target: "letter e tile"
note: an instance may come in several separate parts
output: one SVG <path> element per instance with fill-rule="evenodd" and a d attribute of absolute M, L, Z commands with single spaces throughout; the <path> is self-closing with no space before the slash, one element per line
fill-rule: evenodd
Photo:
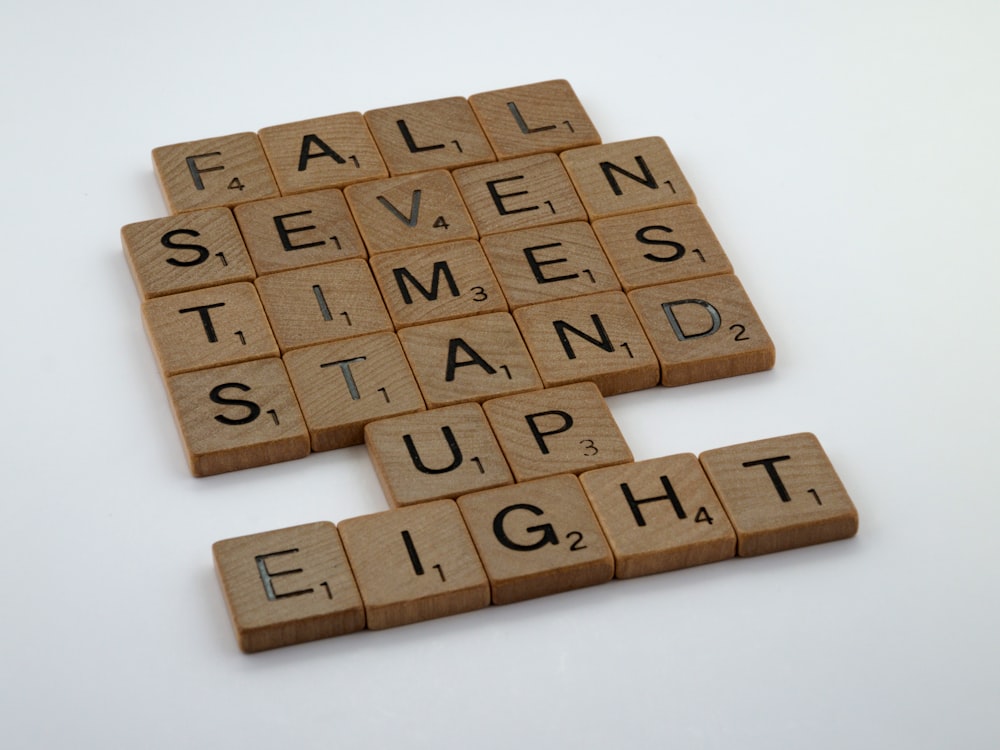
<path fill-rule="evenodd" d="M 320 522 L 219 541 L 212 546 L 217 572 L 240 648 L 245 652 L 250 653 L 356 632 L 364 628 L 365 622 L 362 601 L 335 526 L 329 522 Z"/>
<path fill-rule="evenodd" d="M 818 439 L 809 432 L 730 446 L 704 452 L 700 456 L 700 460 L 737 533 L 738 555 L 745 557 L 764 554 L 851 537 L 858 531 L 858 513 Z"/>

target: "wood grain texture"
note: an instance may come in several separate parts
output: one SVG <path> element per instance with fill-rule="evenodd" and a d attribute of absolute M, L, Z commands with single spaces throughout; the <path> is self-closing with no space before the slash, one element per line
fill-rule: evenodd
<path fill-rule="evenodd" d="M 613 578 L 614 562 L 610 549 L 577 478 L 570 475 L 562 475 L 461 496 L 457 501 L 489 579 L 493 604 L 506 604 L 607 582 Z"/>
<path fill-rule="evenodd" d="M 453 500 L 445 499 L 416 506 L 348 519 L 340 522 L 339 529 L 364 602 L 368 629 L 377 630 L 470 611 L 488 606 L 490 602 L 489 583 L 461 516 Z"/>
<path fill-rule="evenodd" d="M 207 476 L 301 458 L 310 453 L 308 432 L 284 367 L 279 359 L 270 358 L 181 374 L 167 379 L 166 384 L 171 404 L 186 452 L 190 471 L 195 476 Z"/>
<path fill-rule="evenodd" d="M 375 420 L 424 410 L 424 402 L 396 335 L 389 331 L 295 350 L 284 355 L 283 359 L 309 431 L 313 451 L 318 452 L 364 443 L 364 425 Z"/>
<path fill-rule="evenodd" d="M 818 439 L 812 433 L 799 433 L 715 449 L 702 453 L 699 458 L 737 533 L 738 555 L 745 557 L 764 554 L 851 537 L 856 534 L 858 527 L 858 512 Z"/>
<path fill-rule="evenodd" d="M 388 177 L 388 171 L 361 112 L 350 112 L 263 128 L 257 132 L 281 193 L 286 195 L 330 188 L 342 188 L 351 183 Z"/>
<path fill-rule="evenodd" d="M 597 516 L 614 555 L 616 578 L 629 578 L 670 571 L 732 558 L 736 551 L 736 535 L 695 454 L 680 454 L 600 469 L 580 475 L 580 481 Z"/>
<path fill-rule="evenodd" d="M 769 370 L 775 365 L 775 347 L 739 280 L 734 275 L 720 275 L 681 282 L 639 289 L 627 294 L 660 361 L 661 369 L 661 383 L 666 386 L 675 386 Z"/>
<path fill-rule="evenodd" d="M 599 144 L 601 140 L 598 132 L 569 82 L 565 80 L 551 80 L 485 92 L 470 96 L 469 101 L 498 159 L 508 159 L 545 152 L 557 152 L 576 147 Z"/>
<path fill-rule="evenodd" d="M 169 211 L 173 213 L 223 206 L 231 207 L 238 204 L 278 196 L 279 192 L 257 134 L 247 132 L 157 147 L 152 152 L 154 168 Z"/>
<path fill-rule="evenodd" d="M 478 404 L 467 403 L 371 422 L 365 428 L 365 440 L 373 466 L 388 501 L 393 507 L 401 507 L 511 483 L 514 479 L 482 409 Z"/>
<path fill-rule="evenodd" d="M 319 522 L 218 541 L 212 546 L 216 569 L 239 646 L 244 652 L 251 653 L 355 632 L 365 627 L 363 604 L 335 526 L 329 522 Z"/>

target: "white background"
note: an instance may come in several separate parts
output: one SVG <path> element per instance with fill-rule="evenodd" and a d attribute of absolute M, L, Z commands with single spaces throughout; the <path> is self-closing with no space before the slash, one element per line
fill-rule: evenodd
<path fill-rule="evenodd" d="M 998 203 L 1000 199 L 1000 6 L 993 2 L 518 2 L 132 2 L 9 2 L 0 9 L 2 272 L 2 519 L 0 523 L 0 743 L 4 748 L 353 747 L 591 747 L 996 748 L 1000 742 L 1000 637 L 997 451 L 1000 447 Z M 211 565 L 211 543 L 225 537 L 378 511 L 386 506 L 363 446 L 209 479 L 190 478 L 118 239 L 120 226 L 166 214 L 148 155 L 157 146 L 326 115 L 458 95 L 561 77 L 570 80 L 606 142 L 659 134 L 669 143 L 778 347 L 777 367 L 767 374 L 614 397 L 609 403 L 638 460 L 801 431 L 817 433 L 859 509 L 862 528 L 855 539 L 604 586 L 377 633 L 363 633 L 247 657 L 238 651 Z"/>

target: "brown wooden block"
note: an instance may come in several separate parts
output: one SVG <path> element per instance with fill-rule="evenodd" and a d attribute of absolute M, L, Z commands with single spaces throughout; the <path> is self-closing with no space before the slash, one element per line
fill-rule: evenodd
<path fill-rule="evenodd" d="M 510 483 L 514 480 L 501 450 L 479 404 L 467 403 L 371 422 L 365 428 L 365 439 L 375 470 L 389 503 L 397 508 Z"/>
<path fill-rule="evenodd" d="M 173 213 L 222 206 L 228 206 L 277 196 L 279 192 L 257 135 L 253 133 L 239 133 L 154 148 L 152 155 L 155 171 L 168 208 Z"/>
<path fill-rule="evenodd" d="M 490 400 L 483 404 L 483 408 L 517 482 L 565 473 L 578 474 L 589 470 L 633 461 L 633 456 L 597 387 L 591 382 L 570 385 Z"/>
<path fill-rule="evenodd" d="M 512 308 L 558 299 L 621 289 L 617 278 L 589 224 L 585 222 L 570 222 L 490 235 L 481 239 L 481 243 L 507 299 Z"/>
<path fill-rule="evenodd" d="M 364 441 L 364 425 L 373 420 L 424 410 L 424 403 L 395 333 L 377 333 L 341 341 L 298 349 L 285 354 L 283 359 L 308 427 L 313 451 L 322 451 L 360 444 Z"/>
<path fill-rule="evenodd" d="M 736 531 L 738 554 L 743 557 L 769 553 L 851 537 L 857 533 L 858 517 L 856 509 L 817 438 L 808 432 L 741 444 L 703 452 L 700 460 Z"/>
<path fill-rule="evenodd" d="M 372 257 L 370 264 L 395 328 L 492 312 L 508 312 L 507 303 L 480 245 L 474 239 L 379 254 Z"/>
<path fill-rule="evenodd" d="M 389 174 L 361 112 L 350 112 L 274 126 L 261 129 L 258 134 L 280 190 L 285 195 L 329 188 L 341 188 L 356 182 L 388 177 Z"/>
<path fill-rule="evenodd" d="M 350 186 L 345 189 L 345 194 L 370 254 L 465 239 L 478 239 L 478 234 L 450 174 L 444 170 L 374 181 Z"/>
<path fill-rule="evenodd" d="M 427 405 L 432 408 L 470 401 L 480 401 L 497 396 L 539 389 L 543 385 L 513 319 L 508 313 L 492 313 L 459 320 L 444 321 L 401 329 L 398 333 Z"/>
<path fill-rule="evenodd" d="M 734 275 L 718 275 L 694 280 L 638 289 L 628 295 L 660 363 L 662 385 L 675 386 L 767 370 L 774 366 L 775 348 L 739 280 Z"/>
<path fill-rule="evenodd" d="M 541 154 L 456 170 L 453 176 L 478 230 L 481 235 L 571 221 L 587 220 L 587 215 L 557 155 L 553 154 Z"/>
<path fill-rule="evenodd" d="M 121 231 L 122 245 L 137 287 L 143 299 L 241 281 L 253 281 L 256 275 L 238 228 L 229 208 L 215 208 L 125 225 Z"/>
<path fill-rule="evenodd" d="M 392 331 L 392 324 L 367 263 L 359 258 L 292 270 L 260 277 L 255 282 L 270 323 L 282 352 L 305 346 L 383 331 Z"/>
<path fill-rule="evenodd" d="M 720 274 L 732 273 L 732 266 L 698 205 L 691 204 L 597 220 L 593 224 L 593 229 L 626 291 L 642 287 Z"/>
<path fill-rule="evenodd" d="M 610 549 L 577 478 L 571 475 L 562 475 L 465 495 L 457 501 L 489 579 L 493 604 L 506 604 L 606 582 L 613 578 L 614 562 Z"/>
<path fill-rule="evenodd" d="M 240 649 L 250 653 L 361 631 L 365 625 L 363 604 L 336 528 L 331 522 L 319 522 L 219 541 L 212 548 L 217 572 Z"/>
<path fill-rule="evenodd" d="M 253 283 L 241 282 L 155 298 L 144 302 L 142 308 L 145 326 L 161 369 L 165 375 L 279 355 L 278 348 Z"/>
<path fill-rule="evenodd" d="M 581 474 L 580 480 L 598 518 L 615 557 L 615 577 L 622 579 L 669 571 L 733 558 L 736 550 L 736 536 L 731 524 L 694 454 L 681 454 L 601 469 Z"/>
<path fill-rule="evenodd" d="M 618 291 L 559 300 L 520 308 L 514 312 L 514 317 L 546 388 L 584 381 L 593 381 L 604 396 L 655 387 L 659 382 L 660 372 L 658 361 L 626 296 Z"/>
<path fill-rule="evenodd" d="M 368 628 L 374 630 L 388 628 L 484 608 L 490 604 L 489 583 L 460 513 L 452 500 L 445 499 L 411 507 L 362 516 L 341 521 L 339 529 L 364 602 Z"/>
<path fill-rule="evenodd" d="M 257 271 L 260 275 L 341 260 L 367 257 L 366 250 L 342 192 L 334 188 L 311 193 L 255 202 L 237 207 L 234 213 Z"/>
<path fill-rule="evenodd" d="M 696 202 L 695 196 L 664 140 L 658 136 L 568 150 L 562 153 L 561 157 L 591 220 L 614 215 Z"/>
<path fill-rule="evenodd" d="M 167 379 L 167 387 L 174 413 L 186 450 L 191 473 L 195 476 L 206 476 L 300 458 L 310 453 L 308 432 L 284 367 L 279 359 L 272 358 L 185 373 Z"/>
<path fill-rule="evenodd" d="M 541 82 L 486 92 L 469 97 L 469 101 L 499 160 L 545 152 L 557 152 L 572 148 L 599 144 L 602 140 L 569 82 L 561 79 Z"/>
<path fill-rule="evenodd" d="M 439 169 L 452 169 L 457 167 L 494 161 L 496 158 L 467 100 L 461 96 L 395 106 L 367 111 L 364 116 L 392 176 Z"/>

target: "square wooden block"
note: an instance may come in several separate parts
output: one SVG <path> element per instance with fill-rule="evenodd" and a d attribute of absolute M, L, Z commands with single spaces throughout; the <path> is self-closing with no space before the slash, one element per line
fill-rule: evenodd
<path fill-rule="evenodd" d="M 364 443 L 364 426 L 370 421 L 424 410 L 424 403 L 395 333 L 377 333 L 341 341 L 302 348 L 285 354 L 283 359 L 310 433 L 312 450 L 318 452 Z"/>
<path fill-rule="evenodd" d="M 144 299 L 230 283 L 253 280 L 256 274 L 231 211 L 227 208 L 215 208 L 125 225 L 121 231 L 123 249 L 140 295 Z"/>
<path fill-rule="evenodd" d="M 513 319 L 508 313 L 494 313 L 457 320 L 444 321 L 401 329 L 398 334 L 428 407 L 432 408 L 471 401 L 479 402 L 497 396 L 539 389 L 543 385 Z"/>
<path fill-rule="evenodd" d="M 331 189 L 306 194 L 255 202 L 237 207 L 234 213 L 258 274 L 265 274 L 347 259 L 364 258 L 368 255 L 341 190 Z"/>
<path fill-rule="evenodd" d="M 219 541 L 212 548 L 217 572 L 240 649 L 250 653 L 361 631 L 365 625 L 363 604 L 336 528 L 331 522 L 319 522 Z"/>
<path fill-rule="evenodd" d="M 478 234 L 451 175 L 445 171 L 434 171 L 370 182 L 346 187 L 345 194 L 370 254 L 466 239 L 478 239 Z"/>
<path fill-rule="evenodd" d="M 520 308 L 514 312 L 514 317 L 546 388 L 586 381 L 593 381 L 604 396 L 655 387 L 659 382 L 660 372 L 658 361 L 628 300 L 623 292 L 617 291 L 559 300 Z"/>
<path fill-rule="evenodd" d="M 371 422 L 365 428 L 365 439 L 373 465 L 389 503 L 397 508 L 511 483 L 514 479 L 481 407 L 470 403 Z"/>
<path fill-rule="evenodd" d="M 725 512 L 694 454 L 681 454 L 595 470 L 580 475 L 580 481 L 600 522 L 615 558 L 615 577 L 630 578 L 679 569 L 732 558 L 736 551 L 736 535 Z"/>
<path fill-rule="evenodd" d="M 659 137 L 644 138 L 563 151 L 561 157 L 591 220 L 614 215 L 696 202 L 695 196 L 664 140 Z"/>
<path fill-rule="evenodd" d="M 363 260 L 355 259 L 291 270 L 259 277 L 255 283 L 282 353 L 304 346 L 394 329 L 367 263 Z"/>
<path fill-rule="evenodd" d="M 191 473 L 200 477 L 306 457 L 310 451 L 308 432 L 283 364 L 274 358 L 185 373 L 167 379 L 167 390 L 186 451 Z"/>
<path fill-rule="evenodd" d="M 638 289 L 628 295 L 661 364 L 661 383 L 666 386 L 675 386 L 768 370 L 775 365 L 775 347 L 738 279 L 732 275 L 718 275 L 694 280 Z"/>
<path fill-rule="evenodd" d="M 561 79 L 541 82 L 485 92 L 468 97 L 469 101 L 494 151 L 500 160 L 546 152 L 557 152 L 576 147 L 599 144 L 602 140 L 569 82 Z"/>
<path fill-rule="evenodd" d="M 852 537 L 858 530 L 858 515 L 855 507 L 817 438 L 808 432 L 746 443 L 708 451 L 700 454 L 700 460 L 736 531 L 738 555 L 746 557 Z"/>
<path fill-rule="evenodd" d="M 488 576 L 494 604 L 506 604 L 607 582 L 614 576 L 614 562 L 610 549 L 577 478 L 570 475 L 562 475 L 466 495 L 458 499 L 458 504 Z"/>
<path fill-rule="evenodd" d="M 145 301 L 142 306 L 144 323 L 161 370 L 166 375 L 279 355 L 279 351 L 259 298 L 253 284 L 242 282 L 160 297 Z"/>
<path fill-rule="evenodd" d="M 240 133 L 164 146 L 152 150 L 154 168 L 169 211 L 173 213 L 223 206 L 231 207 L 238 204 L 278 196 L 279 192 L 257 135 L 253 133 Z"/>
<path fill-rule="evenodd" d="M 691 204 L 601 219 L 593 223 L 593 228 L 625 290 L 630 291 L 637 288 L 707 276 L 732 273 L 732 266 L 698 205 Z"/>
<path fill-rule="evenodd" d="M 496 158 L 467 100 L 462 97 L 451 97 L 443 99 L 407 104 L 372 110 L 365 113 L 365 119 L 392 175 L 401 175 L 438 169 L 453 169 L 457 167 L 494 161 Z"/>
<path fill-rule="evenodd" d="M 396 329 L 412 325 L 494 312 L 508 312 L 507 303 L 480 245 L 474 239 L 379 254 L 372 257 L 370 265 Z"/>
<path fill-rule="evenodd" d="M 483 404 L 483 408 L 517 482 L 565 473 L 577 474 L 605 466 L 631 462 L 633 456 L 597 387 L 592 383 L 581 383 L 490 400 Z"/>
<path fill-rule="evenodd" d="M 571 221 L 587 220 L 587 214 L 557 155 L 553 154 L 541 154 L 456 170 L 453 176 L 478 230 L 481 235 Z"/>
<path fill-rule="evenodd" d="M 388 177 L 389 173 L 361 113 L 351 112 L 316 118 L 264 128 L 257 132 L 281 193 L 286 195 L 330 188 L 341 188 L 356 182 Z"/>
<path fill-rule="evenodd" d="M 589 224 L 585 222 L 569 222 L 490 235 L 482 238 L 481 243 L 511 308 L 559 299 L 622 289 L 615 274 Z"/>
<path fill-rule="evenodd" d="M 490 604 L 489 583 L 460 513 L 452 500 L 445 499 L 412 507 L 378 513 L 344 520 L 338 526 L 364 602 L 368 629 L 374 630 L 388 628 L 484 608 Z"/>

